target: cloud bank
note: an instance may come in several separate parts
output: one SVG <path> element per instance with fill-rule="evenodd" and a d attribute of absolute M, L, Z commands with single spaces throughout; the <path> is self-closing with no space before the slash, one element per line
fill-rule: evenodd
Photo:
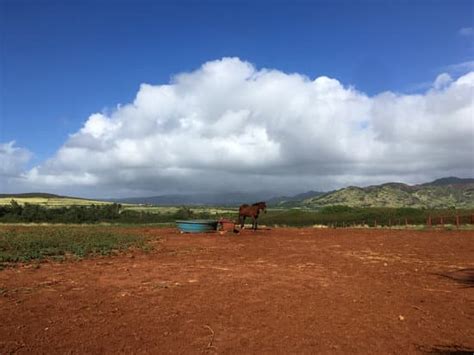
<path fill-rule="evenodd" d="M 414 182 L 446 175 L 473 176 L 474 128 L 474 71 L 453 80 L 447 73 L 438 76 L 429 90 L 423 94 L 411 95 L 387 92 L 371 97 L 332 78 L 322 76 L 313 80 L 303 75 L 268 69 L 259 69 L 237 57 L 207 62 L 195 71 L 176 75 L 168 85 L 142 84 L 133 102 L 119 107 L 109 113 L 93 113 L 78 132 L 73 133 L 52 158 L 17 177 L 17 186 L 32 186 L 44 190 L 80 191 L 98 195 L 240 190 L 269 190 L 287 192 L 298 192 L 308 189 L 329 189 L 348 184 L 366 184 L 390 180 Z M 12 161 L 2 167 L 4 173 L 16 173 L 28 155 L 9 144 L 1 146 Z"/>

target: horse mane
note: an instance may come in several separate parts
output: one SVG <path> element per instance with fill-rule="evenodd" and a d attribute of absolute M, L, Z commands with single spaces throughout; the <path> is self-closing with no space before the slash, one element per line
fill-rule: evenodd
<path fill-rule="evenodd" d="M 258 202 L 251 205 L 253 206 L 258 206 L 264 204 L 266 205 L 267 204 L 263 201 Z"/>

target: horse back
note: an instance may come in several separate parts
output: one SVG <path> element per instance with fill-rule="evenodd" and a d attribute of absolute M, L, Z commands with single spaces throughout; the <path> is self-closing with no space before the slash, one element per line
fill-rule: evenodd
<path fill-rule="evenodd" d="M 249 206 L 248 204 L 244 204 L 239 207 L 239 212 L 240 212 L 248 208 Z"/>

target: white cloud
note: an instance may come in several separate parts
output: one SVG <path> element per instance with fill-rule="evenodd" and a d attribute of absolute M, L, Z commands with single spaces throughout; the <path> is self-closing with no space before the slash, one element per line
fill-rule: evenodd
<path fill-rule="evenodd" d="M 0 143 L 0 192 L 14 192 L 17 187 L 18 179 L 19 175 L 23 172 L 32 155 L 27 149 L 17 147 L 14 141 L 4 143 Z"/>
<path fill-rule="evenodd" d="M 31 153 L 26 149 L 15 146 L 15 141 L 4 143 L 0 143 L 0 177 L 13 177 L 17 176 L 24 169 L 25 165 L 31 158 Z"/>
<path fill-rule="evenodd" d="M 197 71 L 179 74 L 167 85 L 141 85 L 134 102 L 119 107 L 111 114 L 99 113 L 92 114 L 82 128 L 71 136 L 53 157 L 22 175 L 30 187 L 50 187 L 88 191 L 103 195 L 118 193 L 129 194 L 144 192 L 162 193 L 213 190 L 263 190 L 301 191 L 310 188 L 332 188 L 352 180 L 359 183 L 390 179 L 410 181 L 446 175 L 472 173 L 474 144 L 473 101 L 474 71 L 453 81 L 447 73 L 439 75 L 431 89 L 421 95 L 404 95 L 387 92 L 371 97 L 351 87 L 345 87 L 337 80 L 323 76 L 312 80 L 300 74 L 289 74 L 276 70 L 264 69 L 258 70 L 252 65 L 237 58 L 225 58 L 203 64 Z"/>
<path fill-rule="evenodd" d="M 465 28 L 461 28 L 458 32 L 459 35 L 464 36 L 473 36 L 474 34 L 474 28 L 472 27 L 463 27 Z"/>
<path fill-rule="evenodd" d="M 441 73 L 443 74 L 438 75 L 436 79 L 433 84 L 433 86 L 434 88 L 439 90 L 440 89 L 447 87 L 453 80 L 450 75 L 446 73 Z"/>

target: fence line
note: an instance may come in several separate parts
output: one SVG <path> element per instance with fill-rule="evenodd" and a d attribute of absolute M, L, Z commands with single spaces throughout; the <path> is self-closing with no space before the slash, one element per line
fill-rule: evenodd
<path fill-rule="evenodd" d="M 371 220 L 353 221 L 349 222 L 345 221 L 336 221 L 329 224 L 330 227 L 335 228 L 349 228 L 362 225 L 375 228 L 380 227 L 398 227 L 405 226 L 405 228 L 415 225 L 425 225 L 430 228 L 433 227 L 444 227 L 447 225 L 457 226 L 455 227 L 459 228 L 463 225 L 474 225 L 474 214 L 464 215 L 455 214 L 457 215 L 445 216 L 435 216 L 429 215 L 426 219 L 425 223 L 416 222 L 405 217 L 402 223 L 402 218 L 395 219 L 389 218 L 388 221 L 379 221 L 375 218 Z"/>

